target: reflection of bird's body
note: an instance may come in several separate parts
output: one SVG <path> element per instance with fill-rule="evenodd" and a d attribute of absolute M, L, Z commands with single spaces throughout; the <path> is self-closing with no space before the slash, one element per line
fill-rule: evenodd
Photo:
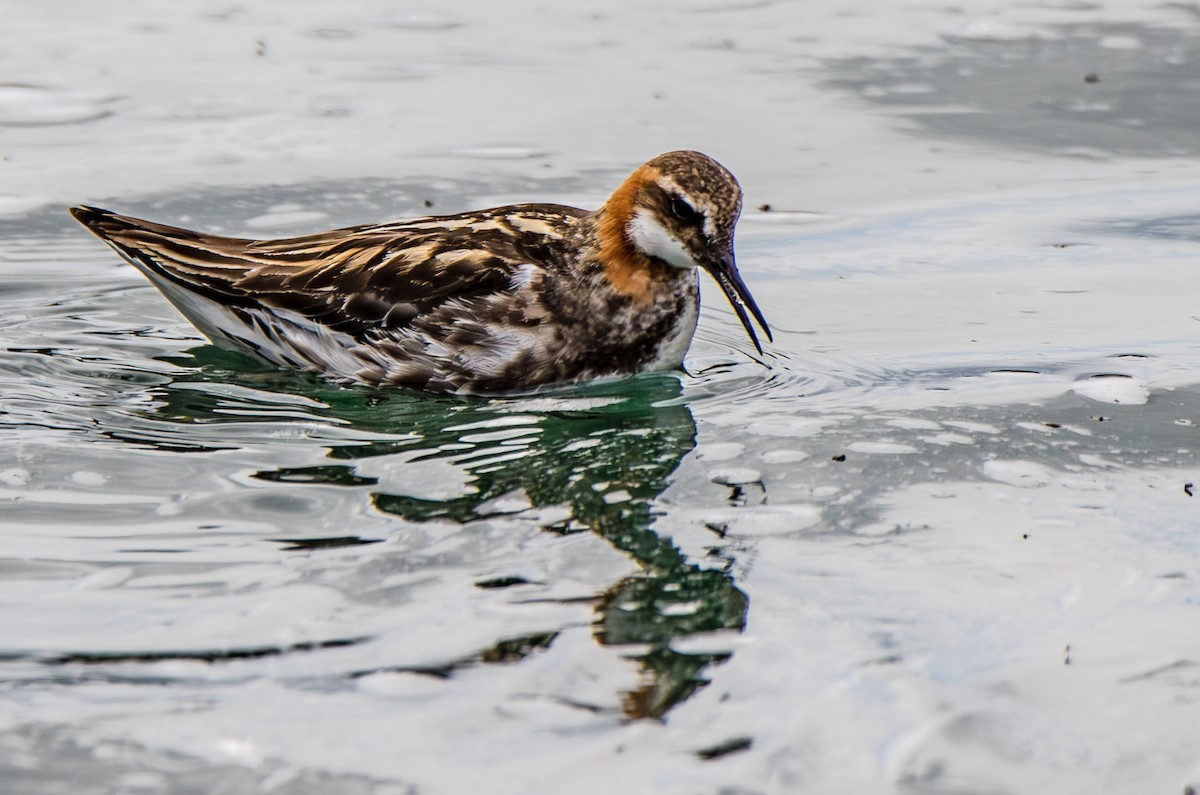
<path fill-rule="evenodd" d="M 732 175 L 712 159 L 693 151 L 661 154 L 636 170 L 596 213 L 559 205 L 529 204 L 350 228 L 294 238 L 260 241 L 206 235 L 82 206 L 71 214 L 147 276 L 184 315 L 216 344 L 250 351 L 275 364 L 319 373 L 333 380 L 457 392 L 501 392 L 581 382 L 602 377 L 679 368 L 690 343 L 698 317 L 697 265 L 715 277 L 756 345 L 746 308 L 771 335 L 733 264 L 733 232 L 741 207 L 741 190 Z"/>

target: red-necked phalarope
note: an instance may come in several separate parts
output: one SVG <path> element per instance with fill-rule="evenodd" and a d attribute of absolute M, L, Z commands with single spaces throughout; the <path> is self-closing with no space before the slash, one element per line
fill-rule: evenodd
<path fill-rule="evenodd" d="M 72 215 L 145 275 L 214 344 L 248 350 L 277 365 L 315 372 L 335 381 L 468 393 L 521 391 L 681 366 L 698 321 L 697 266 L 709 272 L 721 287 L 757 349 L 762 352 L 747 309 L 771 339 L 771 331 L 736 269 L 732 240 L 742 201 L 741 189 L 730 171 L 699 152 L 679 151 L 662 154 L 638 168 L 595 213 L 554 204 L 527 204 L 348 228 L 293 238 L 259 241 L 203 234 L 88 207 L 72 208 Z"/>

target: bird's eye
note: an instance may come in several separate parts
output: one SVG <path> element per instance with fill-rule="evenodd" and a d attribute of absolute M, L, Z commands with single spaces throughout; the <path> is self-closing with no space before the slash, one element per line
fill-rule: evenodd
<path fill-rule="evenodd" d="M 695 223 L 699 221 L 700 217 L 700 213 L 681 197 L 673 196 L 670 200 L 670 208 L 673 215 L 684 222 L 691 223 Z"/>

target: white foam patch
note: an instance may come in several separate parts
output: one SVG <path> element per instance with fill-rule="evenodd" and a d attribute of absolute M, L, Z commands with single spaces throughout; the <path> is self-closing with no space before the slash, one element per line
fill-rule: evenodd
<path fill-rule="evenodd" d="M 770 421 L 753 422 L 745 428 L 747 432 L 759 436 L 788 439 L 802 438 L 816 436 L 820 434 L 828 428 L 838 424 L 839 418 L 826 416 L 827 417 L 772 417 Z M 723 419 L 719 414 L 706 419 L 712 422 L 719 422 Z M 737 413 L 729 413 L 730 418 L 735 418 Z M 736 422 L 736 418 L 731 421 Z"/>
<path fill-rule="evenodd" d="M 761 456 L 762 462 L 770 464 L 778 464 L 802 461 L 810 457 L 809 453 L 800 450 L 790 449 L 779 449 L 766 451 Z"/>
<path fill-rule="evenodd" d="M 509 147 L 473 147 L 457 150 L 456 154 L 465 157 L 492 160 L 521 160 L 545 157 L 547 153 L 543 150 L 531 147 L 522 147 L 513 146 Z"/>
<path fill-rule="evenodd" d="M 941 430 L 942 426 L 940 423 L 929 420 L 914 418 L 897 418 L 886 423 L 887 425 L 905 430 L 923 430 L 936 431 Z"/>
<path fill-rule="evenodd" d="M 737 442 L 710 443 L 697 450 L 697 459 L 705 461 L 721 461 L 734 459 L 742 455 L 745 451 L 745 445 Z"/>
<path fill-rule="evenodd" d="M 35 127 L 76 124 L 93 121 L 110 115 L 110 111 L 104 106 L 110 99 L 87 91 L 58 89 L 32 85 L 9 84 L 0 86 L 0 126 L 31 126 Z"/>
<path fill-rule="evenodd" d="M 867 454 L 910 454 L 918 452 L 916 448 L 905 444 L 885 442 L 855 442 L 848 445 L 849 450 L 856 453 Z"/>
<path fill-rule="evenodd" d="M 325 212 L 297 209 L 283 211 L 274 211 L 247 219 L 243 224 L 250 229 L 268 229 L 308 225 L 322 221 L 328 217 Z"/>
<path fill-rule="evenodd" d="M 46 203 L 45 199 L 36 195 L 25 195 L 21 196 L 9 195 L 0 195 L 0 216 L 7 215 L 18 215 L 23 214 Z"/>
<path fill-rule="evenodd" d="M 821 517 L 821 510 L 815 505 L 792 503 L 794 504 L 765 505 L 723 510 L 710 510 L 703 513 L 703 521 L 707 524 L 721 524 L 726 536 L 774 536 L 785 535 L 808 529 L 817 524 Z"/>
<path fill-rule="evenodd" d="M 81 470 L 74 472 L 71 476 L 71 481 L 79 485 L 88 486 L 100 486 L 104 484 L 109 480 L 108 476 L 101 473 L 89 470 Z"/>
<path fill-rule="evenodd" d="M 1149 400 L 1149 390 L 1144 382 L 1127 376 L 1105 375 L 1092 377 L 1076 382 L 1072 387 L 1072 391 L 1081 396 L 1099 402 L 1127 405 L 1143 405 Z"/>
<path fill-rule="evenodd" d="M 1028 488 L 1034 488 L 1044 486 L 1052 482 L 1054 477 L 1050 469 L 1044 465 L 1031 461 L 1009 460 L 994 460 L 985 462 L 982 468 L 983 473 L 990 479 L 1013 486 Z"/>
<path fill-rule="evenodd" d="M 944 425 L 961 429 L 970 433 L 979 433 L 991 435 L 995 435 L 1001 432 L 999 428 L 993 425 L 984 423 L 965 421 L 948 420 L 943 423 Z"/>
<path fill-rule="evenodd" d="M 0 484 L 12 487 L 22 487 L 28 485 L 31 477 L 29 470 L 22 468 L 12 468 L 0 471 Z"/>
<path fill-rule="evenodd" d="M 930 444 L 945 446 L 956 444 L 974 444 L 974 440 L 971 437 L 959 434 L 949 433 L 942 433 L 937 435 L 920 437 L 921 441 Z"/>

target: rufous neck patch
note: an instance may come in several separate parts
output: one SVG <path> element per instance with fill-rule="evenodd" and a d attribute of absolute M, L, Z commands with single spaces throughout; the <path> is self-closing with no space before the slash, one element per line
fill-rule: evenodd
<path fill-rule="evenodd" d="M 629 236 L 629 226 L 634 217 L 636 196 L 642 186 L 657 179 L 659 175 L 658 169 L 644 164 L 629 176 L 610 197 L 601 210 L 597 230 L 599 257 L 609 282 L 615 291 L 640 303 L 650 303 L 656 284 L 667 276 L 667 268 L 635 250 Z"/>

